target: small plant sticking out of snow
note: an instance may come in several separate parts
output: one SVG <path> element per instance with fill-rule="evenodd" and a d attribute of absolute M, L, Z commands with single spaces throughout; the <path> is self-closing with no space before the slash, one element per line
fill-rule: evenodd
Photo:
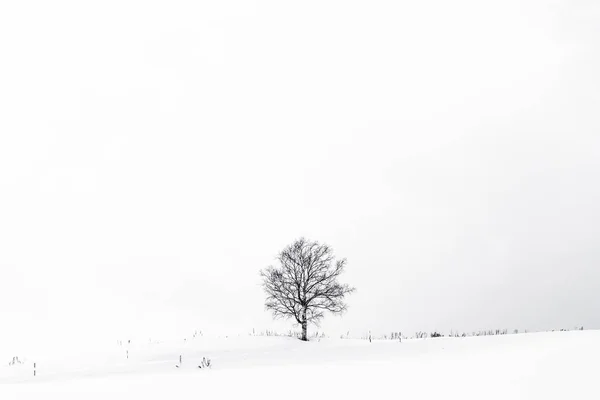
<path fill-rule="evenodd" d="M 203 357 L 201 364 L 197 367 L 201 369 L 211 368 L 212 364 L 211 360 L 205 357 Z"/>
<path fill-rule="evenodd" d="M 13 357 L 11 361 L 9 362 L 9 366 L 11 366 L 21 364 L 24 362 L 20 361 L 18 357 Z"/>

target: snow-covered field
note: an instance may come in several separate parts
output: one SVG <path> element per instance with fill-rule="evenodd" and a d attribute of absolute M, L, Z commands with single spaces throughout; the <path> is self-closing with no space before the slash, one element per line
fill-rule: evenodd
<path fill-rule="evenodd" d="M 283 337 L 240 337 L 218 338 L 198 337 L 194 339 L 157 343 L 112 344 L 105 346 L 72 347 L 69 351 L 46 348 L 45 354 L 12 354 L 7 346 L 0 348 L 3 364 L 0 368 L 0 399 L 150 399 L 252 398 L 269 399 L 345 399 L 352 398 L 462 399 L 600 399 L 600 331 L 574 331 L 569 332 L 535 333 L 502 336 L 394 341 L 376 341 L 328 339 L 306 343 Z M 210 358 L 214 365 L 210 370 L 197 368 L 203 357 Z M 14 355 L 25 361 L 20 365 L 8 366 Z M 33 377 L 33 361 L 37 363 L 37 376 Z M 177 368 L 180 354 L 183 363 Z"/>

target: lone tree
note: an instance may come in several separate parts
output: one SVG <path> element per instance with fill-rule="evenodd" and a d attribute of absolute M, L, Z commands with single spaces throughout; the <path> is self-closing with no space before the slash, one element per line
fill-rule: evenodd
<path fill-rule="evenodd" d="M 355 288 L 338 282 L 338 277 L 343 273 L 347 263 L 346 259 L 335 260 L 332 248 L 327 245 L 300 238 L 280 252 L 277 258 L 281 267 L 270 266 L 261 271 L 262 284 L 267 296 L 265 304 L 267 310 L 270 310 L 275 318 L 293 318 L 302 328 L 302 340 L 307 341 L 307 329 L 308 323 L 318 324 L 326 311 L 336 314 L 341 314 L 348 308 L 344 301 L 346 295 L 354 292 Z"/>

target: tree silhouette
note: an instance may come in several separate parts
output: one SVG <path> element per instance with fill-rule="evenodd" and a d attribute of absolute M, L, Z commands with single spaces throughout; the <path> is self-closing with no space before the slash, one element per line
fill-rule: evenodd
<path fill-rule="evenodd" d="M 307 331 L 308 323 L 318 324 L 326 312 L 341 314 L 347 310 L 347 306 L 344 300 L 346 295 L 354 292 L 355 288 L 338 282 L 338 278 L 344 271 L 347 263 L 346 259 L 335 260 L 332 248 L 327 245 L 300 238 L 280 252 L 277 257 L 280 267 L 271 266 L 261 271 L 262 284 L 267 296 L 265 303 L 266 309 L 272 312 L 274 318 L 292 318 L 302 326 L 302 340 L 307 341 Z"/>

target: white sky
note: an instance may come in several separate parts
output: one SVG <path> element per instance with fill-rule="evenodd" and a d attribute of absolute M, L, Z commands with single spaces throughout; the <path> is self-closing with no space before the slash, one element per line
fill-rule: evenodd
<path fill-rule="evenodd" d="M 155 335 L 199 329 L 231 332 L 278 327 L 264 310 L 258 274 L 286 244 L 300 236 L 327 242 L 349 262 L 345 281 L 358 287 L 344 318 L 326 318 L 322 328 L 329 332 L 401 331 L 499 328 L 546 329 L 579 326 L 600 328 L 600 73 L 600 4 L 595 1 L 280 1 L 20 1 L 0 3 L 0 311 L 4 335 L 21 338 L 38 335 Z"/>

